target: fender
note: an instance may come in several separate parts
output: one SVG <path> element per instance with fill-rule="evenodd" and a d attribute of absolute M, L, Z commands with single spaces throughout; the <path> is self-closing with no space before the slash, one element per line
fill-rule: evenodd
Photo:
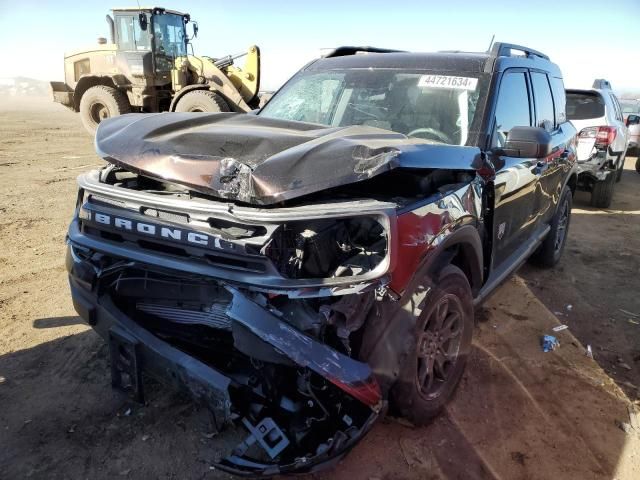
<path fill-rule="evenodd" d="M 358 356 L 360 360 L 368 363 L 375 375 L 382 392 L 385 396 L 393 386 L 408 355 L 416 318 L 413 298 L 418 289 L 435 285 L 438 273 L 442 268 L 460 255 L 465 258 L 469 273 L 474 297 L 478 292 L 482 283 L 482 270 L 483 252 L 480 237 L 475 227 L 468 224 L 460 227 L 425 255 L 400 298 L 387 295 L 383 300 L 375 303 L 368 314 Z"/>
<path fill-rule="evenodd" d="M 478 177 L 469 184 L 440 198 L 427 199 L 425 203 L 400 214 L 397 220 L 397 234 L 394 241 L 398 261 L 392 275 L 390 287 L 397 295 L 404 295 L 405 291 L 411 291 L 410 285 L 418 276 L 426 274 L 421 269 L 435 260 L 443 252 L 453 247 L 457 250 L 452 256 L 465 272 L 474 293 L 481 288 L 483 280 L 483 245 L 478 228 L 482 232 L 483 226 L 481 219 L 485 184 Z"/>
<path fill-rule="evenodd" d="M 209 85 L 207 84 L 195 84 L 189 85 L 184 87 L 177 92 L 174 96 L 171 102 L 169 110 L 170 112 L 174 112 L 177 104 L 180 99 L 187 93 L 197 90 L 210 90 Z M 220 92 L 215 92 L 218 93 Z"/>

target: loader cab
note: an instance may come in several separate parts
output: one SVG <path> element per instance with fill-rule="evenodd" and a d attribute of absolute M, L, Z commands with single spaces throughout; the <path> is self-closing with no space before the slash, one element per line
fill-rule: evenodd
<path fill-rule="evenodd" d="M 150 86 L 159 86 L 171 84 L 171 71 L 174 67 L 176 59 L 187 55 L 187 44 L 189 39 L 186 30 L 186 24 L 189 20 L 190 15 L 160 8 L 151 9 L 125 9 L 113 11 L 114 19 L 114 42 L 117 46 L 116 61 L 119 70 L 133 84 L 144 84 Z"/>

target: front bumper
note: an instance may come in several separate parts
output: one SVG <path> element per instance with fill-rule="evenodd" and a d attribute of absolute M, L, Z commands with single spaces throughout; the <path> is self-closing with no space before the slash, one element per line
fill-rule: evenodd
<path fill-rule="evenodd" d="M 215 416 L 217 423 L 228 423 L 231 418 L 231 403 L 229 392 L 230 379 L 214 369 L 175 348 L 156 337 L 120 312 L 107 297 L 99 299 L 80 286 L 87 279 L 81 279 L 75 276 L 76 267 L 70 272 L 69 279 L 72 299 L 75 310 L 105 341 L 110 342 L 113 335 L 126 338 L 135 349 L 138 363 L 143 372 L 164 383 L 189 393 L 193 399 L 209 408 Z M 139 400 L 143 398 L 140 392 L 136 392 Z"/>
<path fill-rule="evenodd" d="M 290 443 L 281 429 L 269 418 L 264 418 L 255 426 L 244 418 L 243 423 L 250 434 L 232 453 L 217 464 L 218 468 L 237 475 L 248 476 L 270 476 L 289 473 L 309 473 L 329 467 L 338 461 L 367 433 L 384 409 L 374 377 L 368 365 L 341 354 L 288 326 L 234 288 L 230 288 L 234 299 L 228 315 L 296 364 L 298 369 L 308 369 L 323 377 L 362 403 L 357 402 L 367 412 L 358 423 L 343 431 L 339 430 L 327 441 L 319 444 L 311 454 L 282 457 L 278 454 Z M 69 243 L 66 260 L 73 303 L 77 313 L 110 344 L 112 356 L 112 379 L 116 387 L 122 373 L 128 375 L 139 400 L 143 400 L 142 373 L 187 393 L 197 402 L 206 407 L 213 413 L 217 427 L 223 425 L 238 417 L 233 405 L 231 392 L 236 385 L 233 378 L 162 340 L 121 311 L 108 295 L 102 293 L 99 287 L 101 272 L 92 261 L 78 255 L 73 244 Z M 245 454 L 248 446 L 259 443 L 272 458 L 268 461 L 256 461 L 254 457 Z M 120 351 L 124 345 L 128 372 L 118 370 L 114 352 Z"/>

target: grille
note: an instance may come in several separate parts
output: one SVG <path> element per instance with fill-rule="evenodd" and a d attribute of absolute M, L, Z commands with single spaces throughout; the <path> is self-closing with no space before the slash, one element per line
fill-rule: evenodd
<path fill-rule="evenodd" d="M 188 215 L 176 212 L 172 212 L 163 210 L 159 210 L 152 208 L 142 207 L 142 213 L 147 216 L 158 218 L 176 223 L 188 224 L 190 220 Z"/>
<path fill-rule="evenodd" d="M 106 197 L 94 194 L 90 194 L 89 198 L 89 202 L 95 204 L 100 205 L 115 206 L 123 208 L 125 207 L 125 201 L 116 200 Z"/>
<path fill-rule="evenodd" d="M 229 303 L 214 303 L 207 311 L 186 309 L 175 306 L 138 302 L 136 305 L 136 309 L 142 312 L 176 323 L 191 325 L 203 325 L 218 329 L 231 330 L 231 319 L 225 314 Z"/>

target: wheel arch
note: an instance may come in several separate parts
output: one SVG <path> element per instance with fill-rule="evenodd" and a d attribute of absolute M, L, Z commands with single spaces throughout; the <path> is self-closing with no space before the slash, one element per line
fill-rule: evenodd
<path fill-rule="evenodd" d="M 171 101 L 169 109 L 170 112 L 175 112 L 176 106 L 180 99 L 190 92 L 198 90 L 213 90 L 206 84 L 192 84 L 194 85 L 189 85 L 182 88 L 174 95 Z"/>
<path fill-rule="evenodd" d="M 483 252 L 481 239 L 476 226 L 468 224 L 456 229 L 424 257 L 406 288 L 399 298 L 386 298 L 376 304 L 368 313 L 358 354 L 358 358 L 369 363 L 377 378 L 383 392 L 388 393 L 398 378 L 406 360 L 411 345 L 407 342 L 415 328 L 415 308 L 419 307 L 414 296 L 422 294 L 427 299 L 432 287 L 437 284 L 439 273 L 450 264 L 462 270 L 470 284 L 473 298 L 479 293 L 483 280 Z"/>
<path fill-rule="evenodd" d="M 117 86 L 111 77 L 107 76 L 83 76 L 78 82 L 75 88 L 74 93 L 74 103 L 73 107 L 76 112 L 78 112 L 80 108 L 80 103 L 83 95 L 88 89 L 98 85 L 102 85 L 110 87 L 117 88 Z"/>
<path fill-rule="evenodd" d="M 577 173 L 573 172 L 569 176 L 564 186 L 568 186 L 571 190 L 573 196 L 574 195 L 576 191 L 577 187 L 578 177 Z"/>
<path fill-rule="evenodd" d="M 483 284 L 483 251 L 482 242 L 476 227 L 469 225 L 463 225 L 448 236 L 436 247 L 435 251 L 430 252 L 423 261 L 422 265 L 416 272 L 416 278 L 426 274 L 433 277 L 448 264 L 455 265 L 463 271 L 469 282 L 474 298 L 480 290 Z"/>

